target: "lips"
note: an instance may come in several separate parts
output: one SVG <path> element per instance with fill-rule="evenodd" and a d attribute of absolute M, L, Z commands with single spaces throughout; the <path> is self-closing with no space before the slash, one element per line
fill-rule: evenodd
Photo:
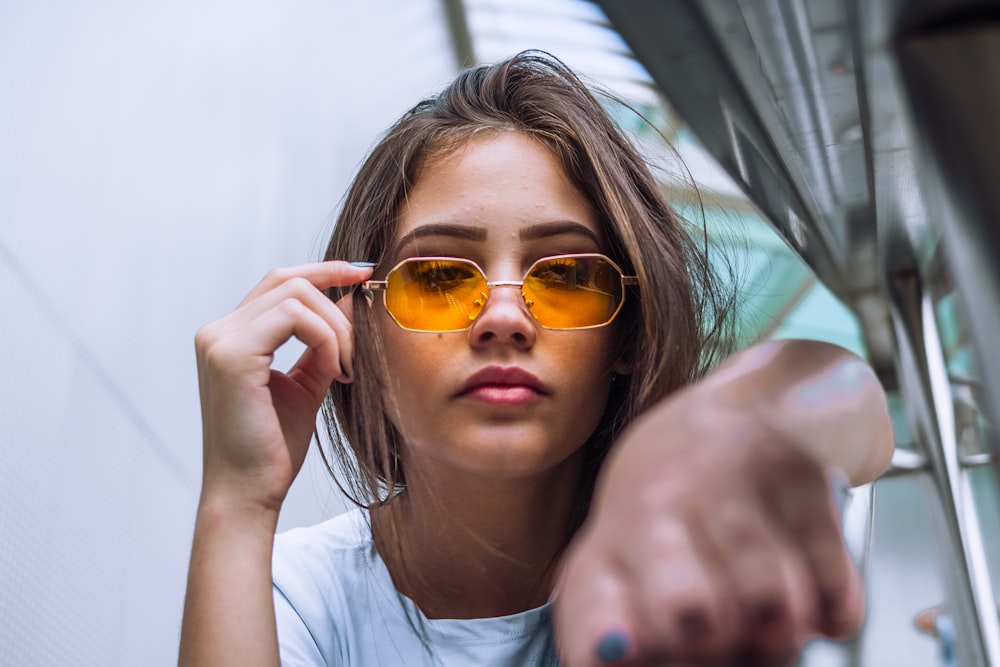
<path fill-rule="evenodd" d="M 518 367 L 489 366 L 475 373 L 462 384 L 455 396 L 470 398 L 491 403 L 522 403 L 549 393 L 549 391 L 536 376 Z"/>

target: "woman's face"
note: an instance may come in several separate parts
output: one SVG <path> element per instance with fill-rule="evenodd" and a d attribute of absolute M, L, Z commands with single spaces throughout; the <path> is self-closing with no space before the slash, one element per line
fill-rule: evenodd
<path fill-rule="evenodd" d="M 480 476 L 511 479 L 545 473 L 571 460 L 596 427 L 605 408 L 615 359 L 614 326 L 565 331 L 542 329 L 530 315 L 518 288 L 495 288 L 469 330 L 445 333 L 412 332 L 399 328 L 377 300 L 378 322 L 384 337 L 395 409 L 392 419 L 404 439 L 406 466 L 439 465 Z M 474 139 L 457 151 L 428 160 L 401 211 L 400 223 L 382 270 L 410 256 L 452 256 L 471 259 L 483 269 L 489 281 L 520 281 L 534 260 L 551 255 L 602 251 L 601 233 L 589 202 L 573 185 L 552 152 L 536 140 L 514 132 Z"/>

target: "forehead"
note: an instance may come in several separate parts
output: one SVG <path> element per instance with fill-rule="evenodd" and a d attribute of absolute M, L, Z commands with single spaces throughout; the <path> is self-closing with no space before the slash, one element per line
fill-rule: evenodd
<path fill-rule="evenodd" d="M 415 184 L 400 211 L 399 223 L 394 235 L 394 245 L 407 244 L 409 239 L 425 239 L 439 232 L 455 236 L 469 242 L 484 241 L 493 244 L 543 241 L 546 237 L 570 234 L 589 237 L 598 245 L 602 236 L 597 217 L 588 199 L 577 189 L 554 152 L 540 141 L 515 131 L 474 138 L 455 150 L 429 158 L 420 171 Z"/>

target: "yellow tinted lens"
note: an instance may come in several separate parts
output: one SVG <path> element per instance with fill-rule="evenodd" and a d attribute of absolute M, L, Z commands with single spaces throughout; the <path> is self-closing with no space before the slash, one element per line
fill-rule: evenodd
<path fill-rule="evenodd" d="M 524 296 L 531 313 L 542 326 L 558 329 L 567 329 L 597 326 L 607 323 L 615 316 L 622 300 L 622 281 L 620 272 L 605 259 L 598 257 L 556 257 L 539 262 L 532 268 L 524 283 Z"/>
<path fill-rule="evenodd" d="M 467 261 L 447 259 L 412 259 L 401 264 L 388 275 L 385 296 L 385 305 L 392 317 L 404 328 L 422 331 L 457 331 L 469 327 L 481 309 L 486 297 L 487 289 L 485 278 L 475 265 Z"/>

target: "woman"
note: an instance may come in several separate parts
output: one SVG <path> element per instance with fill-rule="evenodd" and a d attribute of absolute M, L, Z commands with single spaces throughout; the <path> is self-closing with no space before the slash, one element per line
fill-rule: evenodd
<path fill-rule="evenodd" d="M 205 462 L 181 644 L 181 664 L 302 664 L 555 664 L 557 654 L 564 664 L 706 664 L 743 657 L 787 663 L 809 635 L 849 636 L 862 620 L 861 590 L 840 538 L 827 476 L 840 474 L 857 483 L 874 478 L 887 463 L 892 436 L 881 388 L 864 362 L 831 345 L 803 342 L 771 343 L 743 352 L 706 375 L 724 345 L 727 300 L 703 254 L 663 199 L 646 165 L 582 83 L 556 59 L 528 52 L 496 65 L 465 72 L 439 96 L 419 104 L 390 130 L 359 170 L 322 263 L 274 271 L 229 315 L 203 328 L 196 338 L 203 409 Z M 322 403 L 329 432 L 361 510 L 279 538 L 271 554 L 278 511 L 304 456 Z M 269 369 L 274 350 L 295 335 L 308 349 L 288 374 Z"/>

